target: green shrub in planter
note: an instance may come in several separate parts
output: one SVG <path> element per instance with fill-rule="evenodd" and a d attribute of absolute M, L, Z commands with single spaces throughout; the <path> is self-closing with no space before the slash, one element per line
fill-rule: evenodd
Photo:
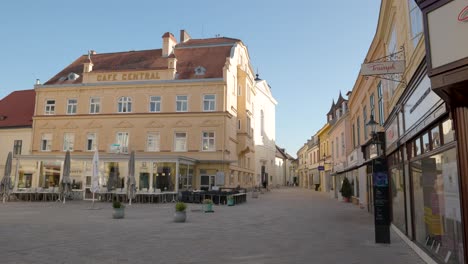
<path fill-rule="evenodd" d="M 175 206 L 176 211 L 178 212 L 182 212 L 186 210 L 187 206 L 185 203 L 181 202 L 177 202 Z"/>
<path fill-rule="evenodd" d="M 185 203 L 181 202 L 177 202 L 175 206 L 174 222 L 178 222 L 178 223 L 187 221 L 186 220 L 186 210 L 187 206 Z"/>
<path fill-rule="evenodd" d="M 120 201 L 116 200 L 114 200 L 112 206 L 114 210 L 113 211 L 113 218 L 116 219 L 120 219 L 124 218 L 125 212 L 125 207 Z"/>
<path fill-rule="evenodd" d="M 213 201 L 210 199 L 204 199 L 203 202 L 204 205 L 203 206 L 205 214 L 207 212 L 214 212 L 212 208 L 213 206 Z"/>

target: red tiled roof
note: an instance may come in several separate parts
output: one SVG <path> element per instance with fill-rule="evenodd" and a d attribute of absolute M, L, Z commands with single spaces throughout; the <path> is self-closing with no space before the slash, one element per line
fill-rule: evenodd
<path fill-rule="evenodd" d="M 32 118 L 34 113 L 35 103 L 35 90 L 23 90 L 21 91 L 16 91 L 11 93 L 0 101 L 0 116 L 5 118 L 0 118 L 0 128 L 17 127 L 32 126 Z"/>
<path fill-rule="evenodd" d="M 226 62 L 226 58 L 230 56 L 231 49 L 234 44 L 240 40 L 228 38 L 213 38 L 211 39 L 191 39 L 183 43 L 176 45 L 173 56 L 165 57 L 162 56 L 162 49 L 96 54 L 91 56 L 93 67 L 92 72 L 124 71 L 139 70 L 160 70 L 167 69 L 168 65 L 168 58 L 177 58 L 177 79 L 219 78 L 223 78 L 223 68 Z M 45 83 L 45 85 L 60 84 L 77 84 L 82 83 L 83 67 L 84 63 L 88 61 L 88 55 L 83 55 L 76 60 Z M 199 66 L 203 66 L 206 70 L 205 74 L 201 76 L 196 76 L 194 69 Z M 75 80 L 67 80 L 66 77 L 72 72 L 81 76 Z M 232 44 L 230 45 L 220 45 L 222 44 Z"/>
<path fill-rule="evenodd" d="M 220 37 L 220 38 L 197 39 L 189 39 L 188 41 L 181 43 L 180 43 L 175 47 L 183 47 L 195 45 L 206 45 L 225 44 L 233 44 L 240 41 L 239 39 L 229 38 L 224 37 Z"/>
<path fill-rule="evenodd" d="M 222 46 L 220 47 L 205 47 L 201 48 L 179 49 L 175 49 L 175 55 L 177 59 L 177 71 L 178 75 L 177 79 L 211 78 L 223 78 L 223 68 L 226 62 L 226 58 L 230 56 L 232 46 Z M 199 66 L 204 67 L 206 70 L 205 74 L 201 76 L 195 76 L 195 68 Z"/>

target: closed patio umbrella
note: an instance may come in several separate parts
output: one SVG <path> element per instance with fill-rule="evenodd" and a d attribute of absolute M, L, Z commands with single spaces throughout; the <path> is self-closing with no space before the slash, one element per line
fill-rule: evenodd
<path fill-rule="evenodd" d="M 62 182 L 61 181 L 63 198 L 63 203 L 65 203 L 66 199 L 66 197 L 68 194 L 69 196 L 71 183 L 70 174 L 71 160 L 70 156 L 70 152 L 67 150 L 65 157 L 63 169 Z"/>
<path fill-rule="evenodd" d="M 127 187 L 127 191 L 129 199 L 129 204 L 130 206 L 133 198 L 134 198 L 135 194 L 135 188 L 136 184 L 135 177 L 135 154 L 133 150 L 130 155 L 128 166 L 128 170 Z"/>
<path fill-rule="evenodd" d="M 99 191 L 99 159 L 98 150 L 96 149 L 93 157 L 92 164 L 92 172 L 91 187 L 91 191 L 93 194 L 93 199 L 92 204 L 94 208 L 95 197 L 95 193 Z"/>
<path fill-rule="evenodd" d="M 5 166 L 4 175 L 1 181 L 0 186 L 1 187 L 0 191 L 2 192 L 3 196 L 3 202 L 4 204 L 6 199 L 9 195 L 11 184 L 11 180 L 10 176 L 12 167 L 12 152 L 8 152 L 10 153 L 8 154 Z"/>

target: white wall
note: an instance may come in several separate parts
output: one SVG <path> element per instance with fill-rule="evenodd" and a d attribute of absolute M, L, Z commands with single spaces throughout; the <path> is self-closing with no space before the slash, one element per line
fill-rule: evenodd
<path fill-rule="evenodd" d="M 275 115 L 277 102 L 273 97 L 266 81 L 262 80 L 256 82 L 254 100 L 252 100 L 253 106 L 253 124 L 254 132 L 255 154 L 255 167 L 257 179 L 257 185 L 261 184 L 261 169 L 262 165 L 265 165 L 265 172 L 268 173 L 269 184 L 279 184 L 278 179 L 279 176 L 276 170 L 276 130 L 275 123 L 276 117 Z M 263 113 L 263 130 L 262 127 L 262 111 Z"/>

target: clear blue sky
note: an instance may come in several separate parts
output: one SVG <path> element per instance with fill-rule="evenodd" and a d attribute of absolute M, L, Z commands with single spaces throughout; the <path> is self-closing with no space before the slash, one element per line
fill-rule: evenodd
<path fill-rule="evenodd" d="M 367 52 L 375 32 L 380 4 L 380 0 L 290 1 L 243 0 L 233 1 L 208 0 L 204 1 L 116 1 L 54 1 L 50 0 L 38 1 L 17 0 L 13 1 L 3 1 L 0 5 L 0 98 L 15 90 L 32 89 L 36 78 L 44 82 L 88 50 L 93 49 L 100 53 L 120 51 L 162 48 L 161 36 L 167 31 L 171 32 L 178 38 L 180 29 L 186 29 L 193 38 L 206 38 L 218 35 L 240 39 L 248 46 L 253 67 L 259 70 L 260 77 L 267 80 L 278 103 L 276 114 L 276 142 L 295 158 L 297 150 L 326 122 L 326 115 L 333 99 L 337 99 L 340 89 L 344 94 L 352 88 L 359 72 L 359 68 Z"/>

